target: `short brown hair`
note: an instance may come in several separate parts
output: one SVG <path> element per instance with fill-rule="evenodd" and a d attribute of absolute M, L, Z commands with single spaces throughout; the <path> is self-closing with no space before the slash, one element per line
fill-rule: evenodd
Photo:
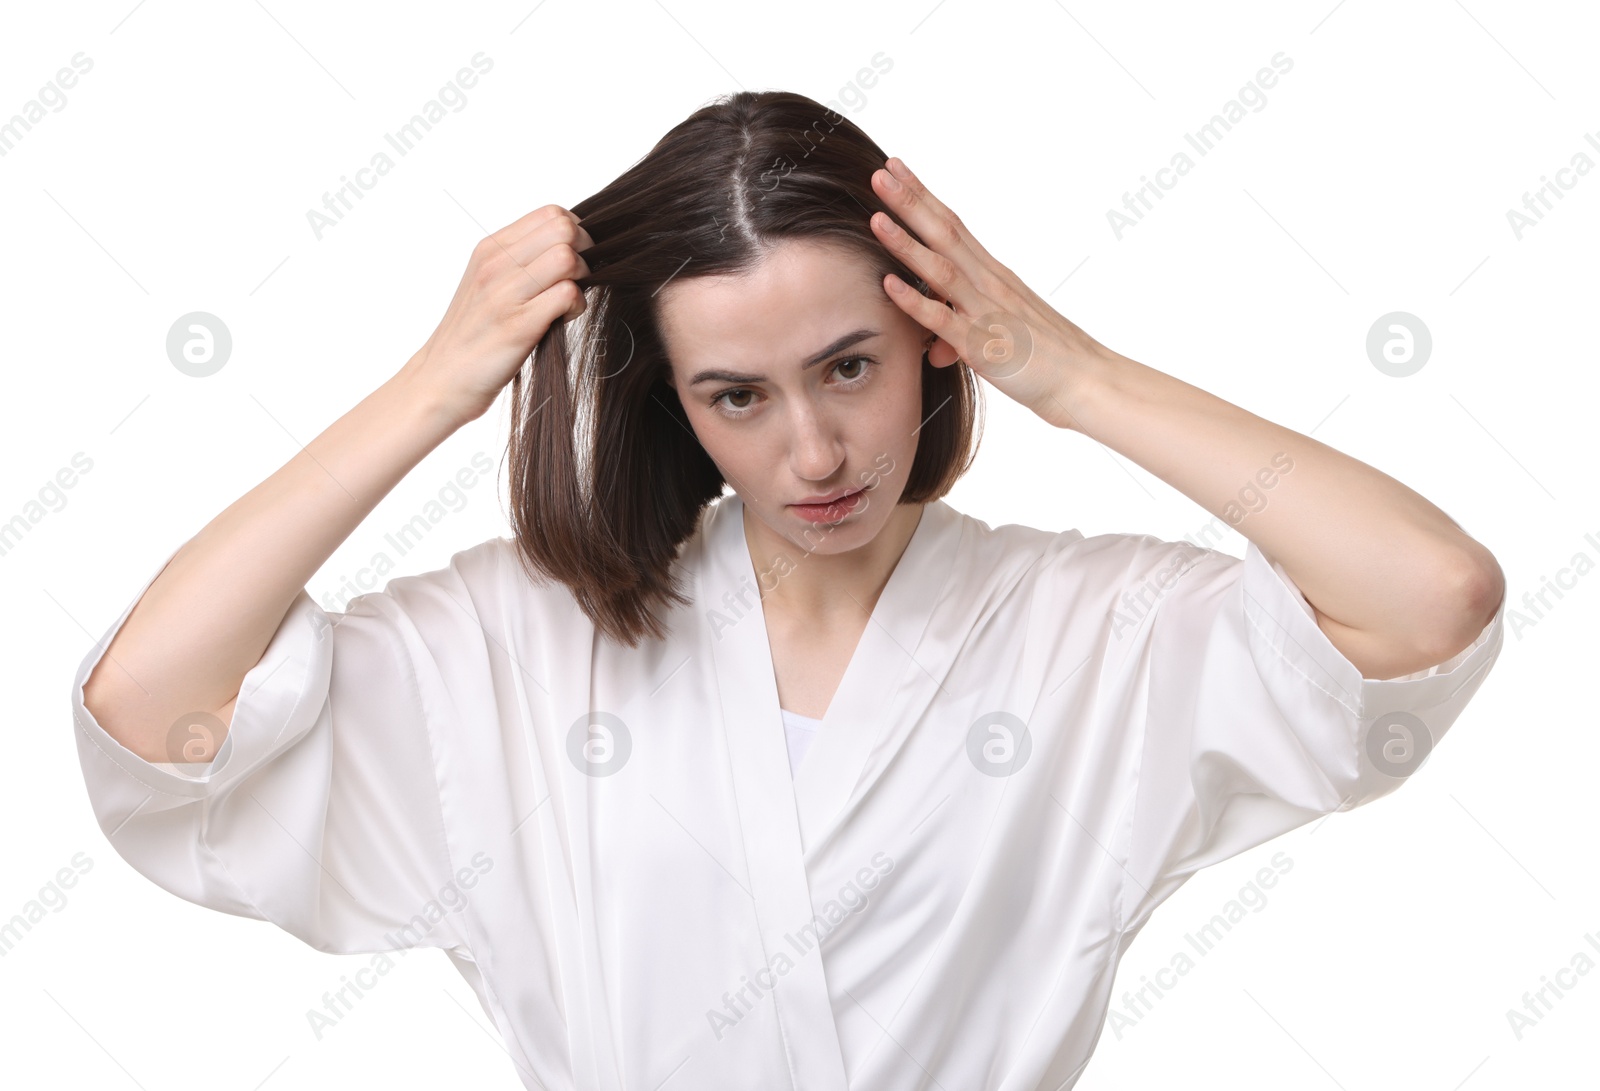
<path fill-rule="evenodd" d="M 883 274 L 891 271 L 926 294 L 928 286 L 879 242 L 868 225 L 872 211 L 890 212 L 871 188 L 870 177 L 887 160 L 884 151 L 849 119 L 798 93 L 741 91 L 705 105 L 666 133 L 644 157 L 598 192 L 571 207 L 595 244 L 582 252 L 591 274 L 577 280 L 587 304 L 569 352 L 567 321 L 558 317 L 511 383 L 510 516 L 518 553 L 531 578 L 562 581 L 597 628 L 626 646 L 665 635 L 655 607 L 689 602 L 672 580 L 672 563 L 708 503 L 724 493 L 725 480 L 696 438 L 674 388 L 656 317 L 657 292 L 669 279 L 750 273 L 776 243 L 790 239 L 820 239 L 842 244 Z M 963 361 L 944 368 L 922 366 L 922 429 L 900 503 L 927 503 L 944 496 L 975 458 L 982 395 L 975 375 Z"/>

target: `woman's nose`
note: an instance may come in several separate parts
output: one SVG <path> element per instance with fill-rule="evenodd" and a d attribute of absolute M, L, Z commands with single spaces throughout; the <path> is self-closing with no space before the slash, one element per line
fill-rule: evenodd
<path fill-rule="evenodd" d="M 825 480 L 838 468 L 843 458 L 843 447 L 839 440 L 835 426 L 826 416 L 813 408 L 807 407 L 796 412 L 791 437 L 791 457 L 792 467 L 797 476 L 810 480 Z"/>

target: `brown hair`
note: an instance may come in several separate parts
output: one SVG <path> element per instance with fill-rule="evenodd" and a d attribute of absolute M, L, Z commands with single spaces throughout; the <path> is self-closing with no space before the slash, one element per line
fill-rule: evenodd
<path fill-rule="evenodd" d="M 665 134 L 644 157 L 598 192 L 571 207 L 595 244 L 581 253 L 592 274 L 577 280 L 587 303 L 569 351 L 568 322 L 558 317 L 511 383 L 510 516 L 519 556 L 530 577 L 560 580 L 599 630 L 626 646 L 665 635 L 655 607 L 689 602 L 672 580 L 672 564 L 707 503 L 723 494 L 725 479 L 699 443 L 669 378 L 670 366 L 655 318 L 657 291 L 672 278 L 748 274 L 783 239 L 821 239 L 844 245 L 882 274 L 892 271 L 925 294 L 928 286 L 879 242 L 867 223 L 873 210 L 892 214 L 871 189 L 870 177 L 887 159 L 882 149 L 848 118 L 796 93 L 741 91 L 706 104 Z M 972 463 L 981 394 L 976 377 L 963 361 L 944 368 L 922 366 L 922 429 L 900 503 L 926 503 L 941 498 Z"/>

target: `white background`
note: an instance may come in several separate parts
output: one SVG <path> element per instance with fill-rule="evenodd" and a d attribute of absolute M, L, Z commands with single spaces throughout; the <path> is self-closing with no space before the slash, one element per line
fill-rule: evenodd
<path fill-rule="evenodd" d="M 694 0 L 334 7 L 298 0 L 221 4 L 10 5 L 0 33 L 0 120 L 19 110 L 81 50 L 94 66 L 1 160 L 4 387 L 0 522 L 16 517 L 80 451 L 93 465 L 0 559 L 8 716 L 6 790 L 0 794 L 0 923 L 17 913 L 80 851 L 93 867 L 0 961 L 0 1082 L 121 1088 L 520 1086 L 475 998 L 441 955 L 408 956 L 318 1042 L 305 1015 L 371 958 L 324 956 L 268 925 L 201 909 L 168 895 L 126 866 L 94 822 L 77 763 L 67 689 L 80 659 L 170 552 L 398 369 L 433 330 L 478 239 L 545 202 L 572 206 L 632 164 L 672 125 L 713 97 L 742 88 L 795 90 L 835 105 L 920 174 L 992 251 L 1053 305 L 1110 347 L 1383 469 L 1441 507 L 1500 559 L 1511 596 L 1502 660 L 1426 766 L 1396 795 L 1314 824 L 1202 873 L 1159 909 L 1122 964 L 1115 997 L 1156 971 L 1278 851 L 1294 864 L 1267 899 L 1121 1039 L 1107 1029 L 1079 1087 L 1090 1091 L 1222 1081 L 1235 1088 L 1491 1089 L 1592 1084 L 1600 972 L 1588 974 L 1518 1041 L 1505 1016 L 1600 933 L 1592 796 L 1600 760 L 1592 693 L 1600 578 L 1584 574 L 1541 619 L 1520 601 L 1581 554 L 1600 559 L 1592 438 L 1600 171 L 1585 175 L 1519 240 L 1506 214 L 1600 135 L 1596 13 L 1589 5 L 1430 0 L 1389 3 L 826 2 L 768 7 Z M 948 500 L 987 522 L 1184 537 L 1213 522 L 1208 512 L 1112 450 L 1047 425 L 990 387 L 983 452 Z M 319 602 L 481 451 L 502 465 L 505 398 L 424 460 L 337 552 L 308 588 Z M 494 70 L 320 242 L 305 218 L 480 50 Z M 398 565 L 404 574 L 441 567 L 454 551 L 507 532 L 503 488 L 486 479 Z M 166 359 L 167 328 L 189 311 L 213 312 L 232 330 L 233 356 L 216 376 L 189 378 Z M 1409 311 L 1432 330 L 1433 357 L 1412 377 L 1385 376 L 1366 356 L 1367 329 L 1390 311 Z M 1184 142 L 1281 51 L 1294 65 L 1208 156 Z M 1181 149 L 1197 165 L 1120 241 L 1106 214 Z M 880 52 L 891 65 L 869 89 L 856 79 Z"/>

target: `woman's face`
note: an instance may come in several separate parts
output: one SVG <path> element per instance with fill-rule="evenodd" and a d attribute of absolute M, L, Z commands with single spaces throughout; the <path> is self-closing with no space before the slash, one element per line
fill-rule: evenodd
<path fill-rule="evenodd" d="M 782 242 L 749 276 L 688 278 L 669 282 L 657 296 L 658 321 L 671 365 L 671 379 L 700 443 L 752 514 L 779 535 L 809 552 L 840 553 L 871 542 L 893 513 L 916 453 L 921 417 L 921 355 L 931 335 L 889 300 L 868 263 L 839 245 L 806 239 Z M 852 506 L 807 514 L 796 503 L 865 489 Z"/>

